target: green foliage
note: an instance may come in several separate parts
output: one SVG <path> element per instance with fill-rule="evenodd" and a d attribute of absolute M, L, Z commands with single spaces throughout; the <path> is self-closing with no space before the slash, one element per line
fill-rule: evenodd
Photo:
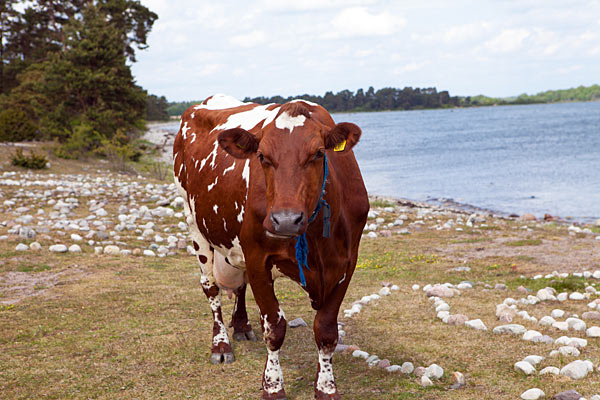
<path fill-rule="evenodd" d="M 73 128 L 72 133 L 64 143 L 60 145 L 56 151 L 56 155 L 62 158 L 69 159 L 79 159 L 85 156 L 89 152 L 99 147 L 102 143 L 102 136 L 96 131 L 93 128 L 89 123 L 84 122 L 79 124 L 78 124 Z"/>
<path fill-rule="evenodd" d="M 549 278 L 533 279 L 527 278 L 523 279 L 519 278 L 507 283 L 511 288 L 514 287 L 523 286 L 529 289 L 534 293 L 541 289 L 548 287 L 553 287 L 558 293 L 565 292 L 584 291 L 585 287 L 589 285 L 589 282 L 584 278 L 570 276 L 566 278 Z"/>
<path fill-rule="evenodd" d="M 178 116 L 182 114 L 185 110 L 193 105 L 198 104 L 202 101 L 185 101 L 181 102 L 170 102 L 166 110 L 169 116 Z"/>
<path fill-rule="evenodd" d="M 98 147 L 94 152 L 98 155 L 107 158 L 110 162 L 112 167 L 116 170 L 126 172 L 131 171 L 128 165 L 128 161 L 138 161 L 141 156 L 141 152 L 136 149 L 128 136 L 122 130 L 118 130 L 114 136 L 110 139 L 103 139 L 101 147 Z"/>
<path fill-rule="evenodd" d="M 506 242 L 505 245 L 514 247 L 529 246 L 534 246 L 542 244 L 542 241 L 539 239 L 524 239 L 522 240 L 513 241 L 509 242 Z"/>
<path fill-rule="evenodd" d="M 45 169 L 48 161 L 46 157 L 42 155 L 39 155 L 32 151 L 29 155 L 25 155 L 22 149 L 17 149 L 11 157 L 11 161 L 12 165 L 26 168 L 31 169 Z"/>
<path fill-rule="evenodd" d="M 168 105 L 167 99 L 164 96 L 158 97 L 154 95 L 148 95 L 146 98 L 146 121 L 162 121 L 169 120 L 169 115 L 167 111 Z"/>
<path fill-rule="evenodd" d="M 9 108 L 0 112 L 0 142 L 11 142 L 28 141 L 34 139 L 36 135 L 36 127 L 32 122 L 25 112 L 18 110 Z"/>

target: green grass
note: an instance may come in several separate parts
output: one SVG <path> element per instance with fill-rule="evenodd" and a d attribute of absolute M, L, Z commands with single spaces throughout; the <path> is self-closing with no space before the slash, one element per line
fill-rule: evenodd
<path fill-rule="evenodd" d="M 541 239 L 524 239 L 522 240 L 513 241 L 505 243 L 506 246 L 520 247 L 523 246 L 535 246 L 543 244 Z"/>
<path fill-rule="evenodd" d="M 509 287 L 514 288 L 521 286 L 527 287 L 534 292 L 547 287 L 552 287 L 558 292 L 572 292 L 576 291 L 583 292 L 590 283 L 588 279 L 570 276 L 566 278 L 542 278 L 534 280 L 529 278 L 523 279 L 519 278 L 511 280 L 506 283 Z"/>
<path fill-rule="evenodd" d="M 376 199 L 378 200 L 370 200 L 370 206 L 373 208 L 377 207 L 382 208 L 389 207 L 393 207 L 396 205 L 386 200 L 382 200 Z"/>

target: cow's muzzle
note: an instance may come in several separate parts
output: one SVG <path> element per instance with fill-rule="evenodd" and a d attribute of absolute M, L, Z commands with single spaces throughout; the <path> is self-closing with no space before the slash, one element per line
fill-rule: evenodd
<path fill-rule="evenodd" d="M 273 228 L 275 234 L 289 237 L 299 235 L 305 223 L 305 213 L 292 210 L 281 210 L 283 211 L 273 212 L 270 214 L 270 218 Z"/>

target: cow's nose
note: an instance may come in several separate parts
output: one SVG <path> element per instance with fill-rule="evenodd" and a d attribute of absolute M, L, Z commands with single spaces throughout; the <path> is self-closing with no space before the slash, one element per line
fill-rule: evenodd
<path fill-rule="evenodd" d="M 270 216 L 272 224 L 276 234 L 292 236 L 297 235 L 300 231 L 304 223 L 304 212 L 298 212 L 291 210 L 285 210 L 277 212 L 272 212 Z"/>

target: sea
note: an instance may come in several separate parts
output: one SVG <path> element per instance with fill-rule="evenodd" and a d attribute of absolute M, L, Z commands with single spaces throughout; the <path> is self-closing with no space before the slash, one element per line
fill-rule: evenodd
<path fill-rule="evenodd" d="M 600 102 L 564 103 L 453 109 L 332 114 L 335 122 L 354 122 L 363 130 L 361 139 L 354 149 L 369 194 L 402 198 L 436 204 L 450 204 L 508 214 L 532 213 L 538 217 L 548 214 L 585 223 L 600 218 Z M 152 126 L 157 136 L 161 130 L 172 133 L 178 131 L 178 122 Z"/>

